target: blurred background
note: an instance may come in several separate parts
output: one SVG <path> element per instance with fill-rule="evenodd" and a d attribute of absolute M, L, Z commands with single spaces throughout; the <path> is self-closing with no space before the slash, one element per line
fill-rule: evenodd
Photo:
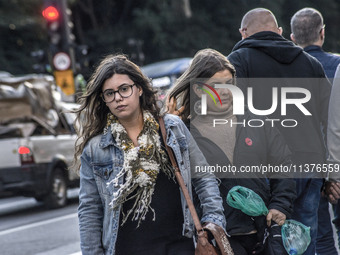
<path fill-rule="evenodd" d="M 20 74 L 43 72 L 50 72 L 48 57 L 51 50 L 51 39 L 48 35 L 50 28 L 47 20 L 42 14 L 44 8 L 57 2 L 66 2 L 65 9 L 59 12 L 66 11 L 68 20 L 66 25 L 70 28 L 65 28 L 71 37 L 67 44 L 74 51 L 74 70 L 75 74 L 81 73 L 87 80 L 94 66 L 105 54 L 121 52 L 126 54 L 139 65 L 144 65 L 162 60 L 186 57 L 192 57 L 197 50 L 208 47 L 221 51 L 225 55 L 229 54 L 234 44 L 240 40 L 239 28 L 242 16 L 250 9 L 258 7 L 269 8 L 276 16 L 280 25 L 284 30 L 283 36 L 289 39 L 290 32 L 290 18 L 298 10 L 304 7 L 312 7 L 318 9 L 324 17 L 326 28 L 326 41 L 323 50 L 333 52 L 340 52 L 340 36 L 339 32 L 340 16 L 340 0 L 334 0 L 239 0 L 127 0 L 123 1 L 113 0 L 61 0 L 55 1 L 33 0 L 0 0 L 0 70 L 9 72 L 15 75 Z M 64 16 L 60 13 L 60 18 L 66 20 Z"/>
<path fill-rule="evenodd" d="M 86 83 L 98 62 L 108 54 L 123 53 L 140 66 L 145 74 L 152 79 L 152 84 L 158 91 L 160 107 L 164 102 L 167 91 L 188 66 L 195 53 L 200 49 L 210 47 L 228 56 L 234 46 L 241 38 L 238 30 L 243 16 L 250 9 L 261 7 L 270 9 L 275 15 L 286 39 L 290 38 L 290 19 L 295 12 L 305 7 L 314 7 L 322 13 L 326 27 L 326 39 L 323 49 L 328 52 L 340 53 L 340 0 L 334 0 L 144 0 L 0 0 L 0 240 L 1 254 L 52 255 L 80 255 L 79 235 L 77 211 L 79 178 L 72 172 L 68 171 L 73 153 L 76 136 L 73 126 L 74 116 L 68 111 L 77 109 L 76 94 L 85 91 Z"/>

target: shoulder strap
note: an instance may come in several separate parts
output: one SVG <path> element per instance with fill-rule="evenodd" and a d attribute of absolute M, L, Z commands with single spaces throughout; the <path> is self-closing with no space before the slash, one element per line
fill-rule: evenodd
<path fill-rule="evenodd" d="M 191 199 L 187 188 L 184 182 L 183 178 L 179 169 L 174 155 L 172 149 L 168 146 L 166 142 L 167 138 L 167 135 L 165 127 L 163 118 L 161 116 L 159 119 L 160 130 L 161 130 L 163 140 L 170 159 L 172 165 L 175 171 L 175 175 L 183 194 L 185 198 L 190 212 L 194 222 L 197 233 L 199 235 L 204 232 L 203 228 L 201 224 L 195 208 L 193 203 Z"/>

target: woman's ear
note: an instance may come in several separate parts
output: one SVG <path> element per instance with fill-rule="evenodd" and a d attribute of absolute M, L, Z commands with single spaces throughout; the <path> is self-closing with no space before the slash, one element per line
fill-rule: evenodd
<path fill-rule="evenodd" d="M 201 90 L 199 85 L 195 84 L 193 86 L 193 92 L 199 97 L 201 97 L 202 93 L 202 90 Z"/>
<path fill-rule="evenodd" d="M 143 92 L 143 89 L 140 87 L 138 87 L 139 92 L 139 96 L 142 96 Z"/>

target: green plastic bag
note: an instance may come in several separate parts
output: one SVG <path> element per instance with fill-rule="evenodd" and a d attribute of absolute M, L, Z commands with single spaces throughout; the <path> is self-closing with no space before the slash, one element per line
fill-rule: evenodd
<path fill-rule="evenodd" d="M 239 209 L 244 213 L 250 216 L 256 216 L 265 215 L 265 217 L 268 213 L 268 210 L 264 202 L 261 197 L 252 190 L 245 187 L 239 186 L 235 186 L 228 192 L 227 199 L 227 204 L 234 208 Z"/>
<path fill-rule="evenodd" d="M 303 224 L 297 221 L 291 220 L 286 220 L 281 229 L 281 232 L 283 244 L 288 254 L 293 255 L 301 255 L 305 252 L 309 245 L 311 241 L 310 232 L 310 227 L 307 227 Z"/>

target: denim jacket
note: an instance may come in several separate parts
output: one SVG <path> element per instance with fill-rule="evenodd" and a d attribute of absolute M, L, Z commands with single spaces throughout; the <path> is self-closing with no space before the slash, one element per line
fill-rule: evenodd
<path fill-rule="evenodd" d="M 78 211 L 82 255 L 93 254 L 115 255 L 115 245 L 119 227 L 120 207 L 114 210 L 109 205 L 117 188 L 112 185 L 107 185 L 120 171 L 123 165 L 123 152 L 117 147 L 110 130 L 105 134 L 96 136 L 89 141 L 85 147 L 81 156 L 80 181 L 79 206 Z M 212 176 L 203 176 L 203 178 L 196 178 L 191 180 L 191 173 L 190 166 L 207 165 L 205 158 L 197 146 L 190 133 L 184 124 L 177 116 L 171 115 L 166 115 L 164 119 L 167 135 L 167 139 L 166 143 L 172 148 L 185 183 L 192 198 L 191 183 L 192 183 L 200 200 L 203 213 L 201 220 L 203 222 L 212 222 L 225 228 L 225 218 L 223 212 L 222 200 L 219 195 L 219 191 L 216 179 Z M 183 228 L 183 236 L 192 237 L 194 233 L 194 224 L 182 192 L 181 193 L 181 202 L 184 219 Z M 122 178 L 118 183 L 122 183 Z"/>

